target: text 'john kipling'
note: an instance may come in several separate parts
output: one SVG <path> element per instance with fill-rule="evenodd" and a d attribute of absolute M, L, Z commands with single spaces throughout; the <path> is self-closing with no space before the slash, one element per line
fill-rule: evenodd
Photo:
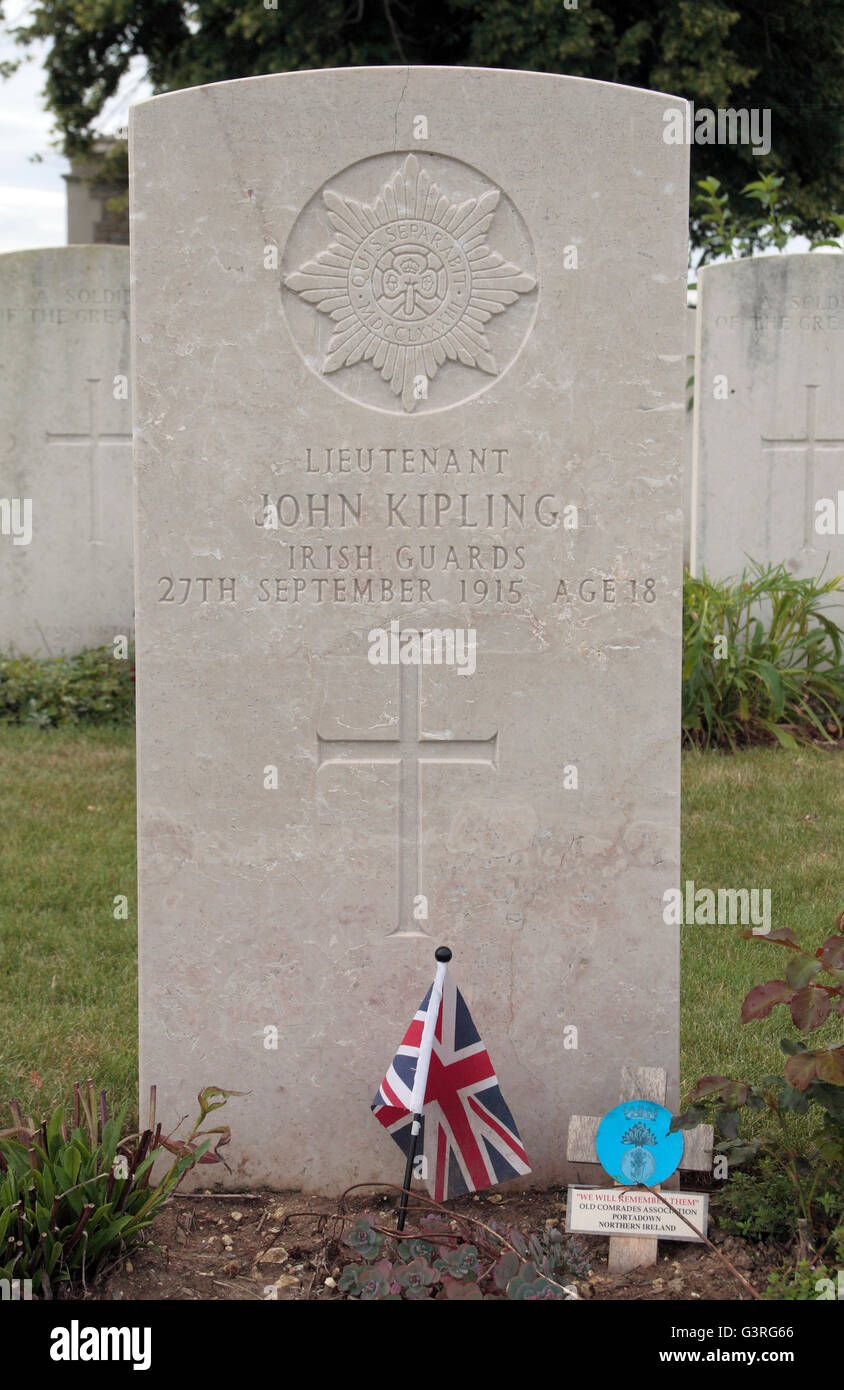
<path fill-rule="evenodd" d="M 254 520 L 256 526 L 271 530 L 300 527 L 315 528 L 333 527 L 338 529 L 370 523 L 382 523 L 388 528 L 409 528 L 455 526 L 467 529 L 515 526 L 553 528 L 561 524 L 565 529 L 576 530 L 578 525 L 577 507 L 552 493 L 532 495 L 521 492 L 489 492 L 478 497 L 465 493 L 454 494 L 436 491 L 417 493 L 389 492 L 380 497 L 338 493 L 286 493 L 274 498 L 265 492 L 261 497 Z"/>

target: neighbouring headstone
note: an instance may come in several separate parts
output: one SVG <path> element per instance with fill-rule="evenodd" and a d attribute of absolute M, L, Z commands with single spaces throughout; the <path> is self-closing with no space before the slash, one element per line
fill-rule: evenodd
<path fill-rule="evenodd" d="M 683 429 L 687 150 L 664 142 L 664 95 L 557 76 L 484 70 L 383 68 L 271 76 L 165 95 L 137 105 L 131 115 L 137 524 L 142 1088 L 155 1081 L 167 1114 L 184 1115 L 201 1084 L 239 1088 L 230 1180 L 332 1190 L 358 1180 L 395 1178 L 394 1148 L 368 1111 L 407 1010 L 428 987 L 432 944 L 452 946 L 469 1007 L 483 1008 L 484 1032 L 539 1182 L 564 1177 L 567 1119 L 573 1110 L 603 1112 L 616 1097 L 619 1057 L 643 1054 L 667 1071 L 669 1103 L 677 1097 L 678 935 L 662 923 L 662 893 L 678 879 L 682 521 L 679 479 Z"/>
<path fill-rule="evenodd" d="M 750 560 L 785 565 L 799 577 L 844 573 L 844 397 L 841 390 L 844 335 L 844 255 L 809 253 L 739 260 L 703 268 L 698 275 L 698 329 L 695 372 L 695 435 L 692 569 L 718 580 L 740 574 Z"/>
<path fill-rule="evenodd" d="M 84 246 L 13 252 L 0 256 L 0 651 L 49 656 L 113 642 L 115 636 L 131 637 L 133 628 L 133 580 L 129 298 L 129 259 L 126 247 Z"/>

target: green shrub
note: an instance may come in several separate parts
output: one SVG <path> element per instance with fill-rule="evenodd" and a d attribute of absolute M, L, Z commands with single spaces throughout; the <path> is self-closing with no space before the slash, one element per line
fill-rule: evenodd
<path fill-rule="evenodd" d="M 833 1233 L 827 1252 L 822 1259 L 818 1257 L 800 1259 L 795 1262 L 786 1261 L 770 1276 L 762 1299 L 773 1301 L 824 1301 L 844 1299 L 844 1225 Z"/>
<path fill-rule="evenodd" d="M 754 563 L 738 580 L 719 583 L 686 574 L 684 582 L 684 639 L 682 721 L 684 743 L 697 747 L 735 747 L 744 743 L 777 742 L 789 748 L 813 739 L 832 741 L 844 733 L 844 666 L 842 662 L 842 631 L 823 607 L 825 597 L 839 591 L 844 603 L 844 577 L 796 579 L 782 565 L 765 567 Z"/>
<path fill-rule="evenodd" d="M 793 1183 L 787 1174 L 768 1156 L 762 1158 L 753 1171 L 743 1172 L 739 1169 L 732 1173 L 728 1182 L 713 1199 L 713 1207 L 717 1215 L 719 1227 L 725 1231 L 752 1240 L 774 1240 L 785 1243 L 792 1239 L 801 1213 Z"/>
<path fill-rule="evenodd" d="M 163 1135 L 155 1120 L 155 1092 L 151 1094 L 149 1127 L 144 1132 L 121 1137 L 123 1116 L 108 1117 L 105 1092 L 96 1099 L 91 1081 L 84 1087 L 74 1086 L 74 1121 L 69 1132 L 61 1105 L 41 1125 L 25 1124 L 16 1101 L 10 1104 L 15 1126 L 0 1133 L 0 1280 L 31 1281 L 33 1290 L 50 1299 L 54 1284 L 80 1275 L 83 1285 L 110 1261 L 139 1243 L 161 1206 L 196 1163 L 224 1162 L 218 1150 L 231 1139 L 228 1126 L 200 1130 L 205 1117 L 237 1093 L 210 1087 L 199 1093 L 200 1114 L 186 1141 Z M 153 1188 L 150 1183 L 152 1166 L 165 1150 L 174 1155 L 174 1161 Z"/>
<path fill-rule="evenodd" d="M 671 1130 L 686 1129 L 711 1118 L 722 1139 L 715 1147 L 727 1159 L 731 1170 L 764 1154 L 791 1186 L 797 1212 L 796 1231 L 801 1247 L 808 1249 L 811 1235 L 826 1239 L 844 1212 L 844 1040 L 826 1048 L 818 1037 L 811 1038 L 832 1016 L 844 1017 L 844 922 L 844 912 L 836 921 L 836 931 L 813 953 L 803 948 L 790 928 L 780 928 L 761 937 L 745 930 L 744 937 L 776 946 L 783 952 L 783 977 L 767 980 L 748 991 L 740 1012 L 743 1024 L 768 1017 L 775 1008 L 787 1007 L 800 1038 L 782 1038 L 779 1045 L 787 1058 L 782 1073 L 771 1073 L 754 1082 L 719 1075 L 701 1077 L 691 1095 L 692 1107 L 672 1119 Z M 740 1135 L 741 1120 L 747 1111 L 756 1113 L 760 1122 L 755 1134 Z M 810 1118 L 808 1141 L 795 1123 L 798 1117 Z M 787 1210 L 781 1199 L 777 1204 L 778 1216 Z"/>
<path fill-rule="evenodd" d="M 72 657 L 38 658 L 22 656 L 0 656 L 0 723 L 23 724 L 50 727 L 71 723 L 121 724 L 133 721 L 135 698 L 135 672 L 132 652 L 126 659 L 117 659 L 109 646 L 84 651 Z"/>
<path fill-rule="evenodd" d="M 337 1285 L 340 1293 L 359 1301 L 483 1300 L 497 1298 L 524 1301 L 566 1301 L 578 1298 L 576 1287 L 562 1280 L 589 1275 L 590 1265 L 587 1249 L 573 1236 L 566 1242 L 561 1232 L 551 1226 L 530 1234 L 493 1222 L 472 1224 L 465 1218 L 452 1219 L 441 1209 L 421 1217 L 418 1234 L 392 1234 L 377 1224 L 378 1218 L 367 1213 L 357 1218 L 340 1240 L 357 1258 L 354 1263 L 346 1264 Z M 456 1236 L 455 1225 L 464 1227 Z"/>

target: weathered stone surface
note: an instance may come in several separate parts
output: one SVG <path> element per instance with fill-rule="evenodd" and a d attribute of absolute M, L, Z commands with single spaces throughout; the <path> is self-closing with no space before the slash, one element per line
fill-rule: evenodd
<path fill-rule="evenodd" d="M 764 563 L 784 563 L 799 576 L 844 573 L 844 496 L 837 496 L 844 483 L 844 403 L 841 390 L 844 331 L 844 256 L 809 253 L 748 259 L 703 268 L 699 274 L 699 320 L 695 382 L 694 534 L 692 568 L 719 580 L 741 573 L 749 558 Z M 840 514 L 841 534 L 828 534 L 815 529 L 825 500 Z"/>
<path fill-rule="evenodd" d="M 567 1117 L 614 1104 L 620 1064 L 664 1066 L 675 1098 L 678 1060 L 678 934 L 662 924 L 662 894 L 678 878 L 681 525 L 680 468 L 684 409 L 687 150 L 663 142 L 663 95 L 553 76 L 489 71 L 390 68 L 272 76 L 165 95 L 133 108 L 131 133 L 136 391 L 142 1086 L 157 1082 L 162 1114 L 184 1114 L 203 1083 L 250 1091 L 231 1105 L 233 1180 L 332 1190 L 364 1178 L 396 1179 L 396 1147 L 369 1114 L 370 1101 L 434 973 L 433 947 L 445 941 L 540 1181 L 564 1176 Z M 474 629 L 478 664 L 471 677 L 450 666 L 370 665 L 368 634 L 395 621 L 404 629 Z"/>
<path fill-rule="evenodd" d="M 0 256 L 0 650 L 46 655 L 112 642 L 116 634 L 131 635 L 133 623 L 131 413 L 129 398 L 129 261 L 126 247 L 76 246 L 8 253 Z M 3 501 L 31 502 L 31 539 L 17 542 L 4 521 Z M 25 512 L 13 510 L 23 524 Z"/>

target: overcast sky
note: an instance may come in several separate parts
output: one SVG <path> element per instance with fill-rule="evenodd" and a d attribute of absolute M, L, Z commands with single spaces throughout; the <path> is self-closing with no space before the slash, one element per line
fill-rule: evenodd
<path fill-rule="evenodd" d="M 7 29 L 18 22 L 26 7 L 22 0 L 8 0 L 7 27 L 0 27 L 0 60 L 19 58 L 22 52 L 33 55 L 11 79 L 0 83 L 0 252 L 36 247 L 62 245 L 66 243 L 66 192 L 62 174 L 69 169 L 68 161 L 51 146 L 51 116 L 45 111 L 42 90 L 46 78 L 36 49 L 22 50 L 12 43 Z M 127 77 L 98 126 L 104 133 L 126 123 L 129 104 L 152 93 L 135 75 Z M 32 163 L 33 154 L 42 155 L 43 162 Z"/>

